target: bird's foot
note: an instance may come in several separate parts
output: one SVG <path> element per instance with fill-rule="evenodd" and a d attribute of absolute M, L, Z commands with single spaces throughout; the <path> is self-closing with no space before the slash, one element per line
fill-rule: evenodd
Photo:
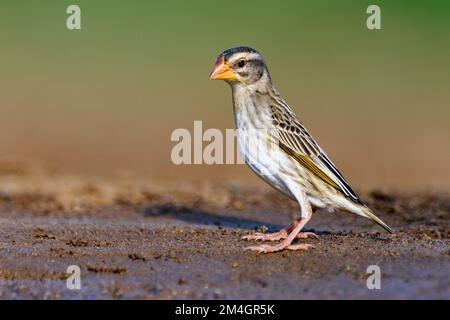
<path fill-rule="evenodd" d="M 249 235 L 244 236 L 240 239 L 245 240 L 251 240 L 272 241 L 276 241 L 286 239 L 288 236 L 288 231 L 285 229 L 283 229 L 279 231 L 278 232 L 266 234 L 262 233 L 256 233 Z M 313 238 L 318 239 L 319 237 L 315 233 L 311 232 L 300 232 L 296 237 L 296 238 L 301 239 Z"/>
<path fill-rule="evenodd" d="M 306 250 L 315 246 L 308 244 L 292 244 L 292 242 L 295 238 L 299 238 L 304 239 L 309 237 L 313 237 L 318 238 L 314 233 L 310 232 L 299 232 L 310 219 L 310 214 L 307 218 L 302 218 L 293 222 L 292 224 L 276 233 L 269 234 L 265 234 L 259 233 L 243 237 L 243 239 L 250 240 L 268 240 L 270 241 L 284 239 L 283 241 L 278 244 L 274 245 L 265 245 L 251 246 L 244 249 L 246 250 L 255 251 L 259 253 L 271 253 L 280 251 L 285 250 L 290 250 L 294 251 L 299 250 Z"/>
<path fill-rule="evenodd" d="M 285 250 L 290 250 L 294 251 L 301 250 L 306 250 L 312 248 L 314 248 L 314 246 L 310 244 L 291 244 L 279 243 L 281 244 L 270 246 L 272 245 L 265 245 L 251 246 L 244 249 L 246 250 L 255 251 L 259 253 L 271 253 L 280 251 Z"/>
<path fill-rule="evenodd" d="M 287 238 L 288 234 L 288 232 L 284 229 L 283 229 L 279 231 L 278 232 L 265 234 L 266 233 L 256 233 L 249 235 L 244 236 L 240 239 L 245 240 L 253 240 L 272 241 L 276 241 L 281 240 Z"/>

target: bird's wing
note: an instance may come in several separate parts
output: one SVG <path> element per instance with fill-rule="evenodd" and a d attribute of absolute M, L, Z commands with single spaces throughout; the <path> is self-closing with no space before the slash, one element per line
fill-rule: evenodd
<path fill-rule="evenodd" d="M 289 108 L 277 109 L 271 107 L 275 134 L 280 148 L 304 167 L 326 183 L 331 186 L 356 203 L 363 205 L 364 204 L 349 185 L 345 179 L 332 162 L 296 117 L 294 113 Z"/>

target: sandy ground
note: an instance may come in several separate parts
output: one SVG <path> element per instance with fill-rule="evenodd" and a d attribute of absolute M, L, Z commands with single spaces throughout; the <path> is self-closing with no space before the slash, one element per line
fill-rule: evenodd
<path fill-rule="evenodd" d="M 360 190 L 361 195 L 383 220 L 396 230 L 395 234 L 388 234 L 366 219 L 349 214 L 316 212 L 307 228 L 319 234 L 319 239 L 303 240 L 316 246 L 311 250 L 299 252 L 286 252 L 264 255 L 242 251 L 249 243 L 239 238 L 257 229 L 277 230 L 288 223 L 297 212 L 297 205 L 269 188 L 247 186 L 236 182 L 202 183 L 155 181 L 137 177 L 93 178 L 66 175 L 40 166 L 29 166 L 25 162 L 0 163 L 0 297 L 4 299 L 79 299 L 263 299 L 410 298 L 417 299 L 450 299 L 450 252 L 449 241 L 450 197 L 448 193 L 431 190 L 405 194 L 382 189 L 366 191 Z M 70 264 L 81 267 L 81 290 L 70 290 L 66 288 L 67 268 Z M 368 290 L 366 285 L 368 265 L 378 265 L 381 270 L 381 290 Z"/>

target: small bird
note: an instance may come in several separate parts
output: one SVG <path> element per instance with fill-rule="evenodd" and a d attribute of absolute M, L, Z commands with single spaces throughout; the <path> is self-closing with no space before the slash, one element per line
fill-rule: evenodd
<path fill-rule="evenodd" d="M 392 234 L 393 230 L 374 214 L 352 189 L 343 176 L 301 122 L 273 85 L 267 66 L 261 55 L 256 50 L 249 47 L 235 47 L 222 52 L 215 61 L 214 68 L 210 76 L 211 80 L 224 80 L 231 86 L 237 134 L 238 148 L 245 161 L 254 172 L 270 185 L 297 202 L 300 208 L 300 217 L 288 226 L 275 233 L 257 233 L 243 237 L 244 240 L 282 241 L 275 245 L 258 245 L 245 248 L 260 253 L 269 253 L 284 250 L 305 250 L 314 246 L 303 243 L 293 244 L 294 239 L 318 238 L 313 232 L 300 232 L 312 217 L 313 209 L 344 210 L 371 219 Z"/>

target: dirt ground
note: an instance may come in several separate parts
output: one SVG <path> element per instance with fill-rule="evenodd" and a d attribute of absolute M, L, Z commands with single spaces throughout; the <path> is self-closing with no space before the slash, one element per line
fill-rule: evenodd
<path fill-rule="evenodd" d="M 68 175 L 41 166 L 13 161 L 0 163 L 0 298 L 5 299 L 241 299 L 328 299 L 381 298 L 450 299 L 450 251 L 449 242 L 450 194 L 436 190 L 425 190 L 406 194 L 383 189 L 360 191 L 362 198 L 397 232 L 389 235 L 367 219 L 349 214 L 316 212 L 307 228 L 319 235 L 319 239 L 303 240 L 316 246 L 311 250 L 299 252 L 286 252 L 264 255 L 242 251 L 249 243 L 239 238 L 258 229 L 276 230 L 289 223 L 298 210 L 296 205 L 268 187 L 250 186 L 235 182 L 164 182 L 137 177 L 94 178 Z M 66 287 L 67 269 L 71 264 L 81 267 L 81 290 L 70 290 Z M 366 285 L 369 265 L 378 265 L 381 270 L 381 290 L 369 290 Z"/>

